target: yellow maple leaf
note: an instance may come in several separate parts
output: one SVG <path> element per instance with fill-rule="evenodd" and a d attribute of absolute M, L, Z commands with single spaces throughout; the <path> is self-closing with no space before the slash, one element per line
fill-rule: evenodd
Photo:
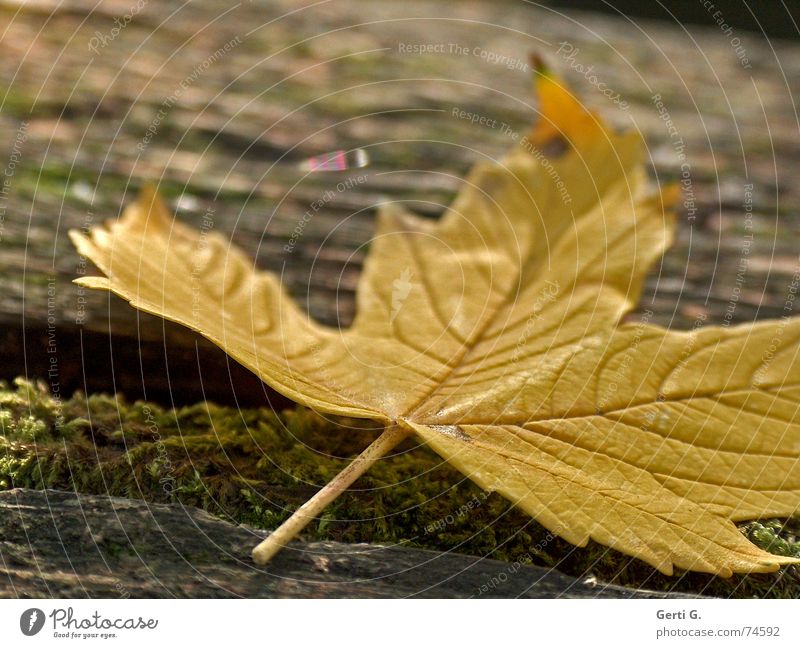
<path fill-rule="evenodd" d="M 672 332 L 647 323 L 648 312 L 638 322 L 622 323 L 623 316 L 636 306 L 647 270 L 671 242 L 675 188 L 653 193 L 647 186 L 641 138 L 635 133 L 616 133 L 579 103 L 555 76 L 540 70 L 537 82 L 542 113 L 534 129 L 501 162 L 476 164 L 454 202 L 437 223 L 420 218 L 394 205 L 384 206 L 358 288 L 356 318 L 348 330 L 329 329 L 310 320 L 285 293 L 274 274 L 254 270 L 252 261 L 217 233 L 200 233 L 175 220 L 151 188 L 119 219 L 86 235 L 72 231 L 74 243 L 106 276 L 77 279 L 81 285 L 113 291 L 139 309 L 176 321 L 204 335 L 282 394 L 322 412 L 375 419 L 386 424 L 386 431 L 335 479 L 253 552 L 263 564 L 340 492 L 407 435 L 414 434 L 480 486 L 503 495 L 549 529 L 579 547 L 594 540 L 641 559 L 668 575 L 677 567 L 728 576 L 735 572 L 766 572 L 799 560 L 770 554 L 747 541 L 732 522 L 760 517 L 793 515 L 800 505 L 800 425 L 794 421 L 800 401 L 799 319 L 724 328 L 711 326 L 689 332 Z"/>

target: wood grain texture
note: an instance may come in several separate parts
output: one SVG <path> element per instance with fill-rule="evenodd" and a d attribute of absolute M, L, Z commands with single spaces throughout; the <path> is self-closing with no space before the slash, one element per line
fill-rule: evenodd
<path fill-rule="evenodd" d="M 82 495 L 53 490 L 39 491 L 16 489 L 0 493 L 0 598 L 52 598 L 368 598 L 671 598 L 685 595 L 634 589 L 571 578 L 555 570 L 473 557 L 455 553 L 442 553 L 399 546 L 351 545 L 334 542 L 295 542 L 264 569 L 253 565 L 249 557 L 252 546 L 265 532 L 230 524 L 192 507 L 147 503 L 140 500 Z"/>

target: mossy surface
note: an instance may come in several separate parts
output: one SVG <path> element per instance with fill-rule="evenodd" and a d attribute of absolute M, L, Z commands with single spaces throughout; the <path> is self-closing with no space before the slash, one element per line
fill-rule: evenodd
<path fill-rule="evenodd" d="M 53 488 L 193 505 L 232 522 L 273 529 L 374 439 L 378 431 L 370 421 L 324 418 L 302 407 L 276 414 L 268 409 L 239 410 L 205 403 L 170 411 L 146 402 L 127 403 L 120 397 L 77 394 L 69 400 L 53 399 L 45 386 L 19 379 L 12 386 L 0 382 L 0 488 Z M 410 442 L 382 461 L 333 504 L 304 534 L 310 538 L 349 542 L 402 543 L 444 551 L 455 551 L 509 561 L 510 571 L 516 561 L 554 567 L 568 574 L 629 586 L 737 597 L 800 597 L 800 572 L 794 566 L 772 574 L 738 575 L 727 580 L 689 572 L 666 578 L 643 563 L 596 544 L 580 550 L 556 537 L 497 495 L 485 493 L 426 449 Z M 800 556 L 800 519 L 787 521 L 765 520 L 742 525 L 742 530 L 754 543 L 776 553 Z"/>

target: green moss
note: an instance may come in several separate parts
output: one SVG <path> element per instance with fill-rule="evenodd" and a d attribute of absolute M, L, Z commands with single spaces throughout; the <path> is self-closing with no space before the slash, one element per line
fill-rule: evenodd
<path fill-rule="evenodd" d="M 274 529 L 376 437 L 375 423 L 343 419 L 328 420 L 302 407 L 277 414 L 269 410 L 239 410 L 204 403 L 169 411 L 151 403 L 126 403 L 121 397 L 76 395 L 67 401 L 54 400 L 44 385 L 17 379 L 12 386 L 0 382 L 0 488 L 55 488 L 194 505 L 229 521 Z M 381 461 L 305 531 L 306 537 L 351 542 L 402 543 L 557 568 L 566 573 L 631 586 L 739 597 L 800 597 L 800 572 L 794 567 L 773 574 L 741 575 L 727 580 L 689 572 L 666 578 L 645 564 L 595 543 L 581 550 L 556 537 L 497 495 L 485 493 L 426 449 L 410 441 L 393 455 Z M 764 520 L 742 525 L 742 531 L 757 545 L 779 554 L 800 556 L 800 519 L 787 522 Z"/>

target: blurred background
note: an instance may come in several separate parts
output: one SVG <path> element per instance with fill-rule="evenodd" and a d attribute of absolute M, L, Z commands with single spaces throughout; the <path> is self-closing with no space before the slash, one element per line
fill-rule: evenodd
<path fill-rule="evenodd" d="M 575 0 L 560 2 L 546 2 L 541 4 L 568 9 L 585 10 L 633 18 L 648 18 L 670 22 L 704 26 L 717 25 L 720 19 L 735 28 L 750 31 L 773 38 L 784 38 L 795 39 L 799 38 L 798 25 L 800 18 L 800 4 L 795 0 L 780 0 L 773 2 L 756 2 L 744 0 L 675 0 L 648 2 L 638 2 L 634 0 Z"/>

